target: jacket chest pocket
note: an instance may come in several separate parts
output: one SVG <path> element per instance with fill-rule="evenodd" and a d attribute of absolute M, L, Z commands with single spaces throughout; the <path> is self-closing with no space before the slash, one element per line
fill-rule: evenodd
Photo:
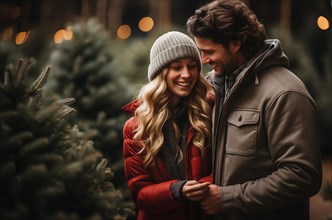
<path fill-rule="evenodd" d="M 226 147 L 226 153 L 246 156 L 250 156 L 254 155 L 256 151 L 257 135 L 259 120 L 259 111 L 255 110 L 236 110 L 232 111 L 228 119 L 228 125 Z"/>

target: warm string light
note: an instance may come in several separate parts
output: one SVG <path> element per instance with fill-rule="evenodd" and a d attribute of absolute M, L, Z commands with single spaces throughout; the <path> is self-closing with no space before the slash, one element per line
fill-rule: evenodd
<path fill-rule="evenodd" d="M 153 28 L 154 24 L 154 22 L 152 18 L 150 17 L 143 17 L 139 22 L 139 24 L 138 25 L 140 30 L 144 32 L 148 32 L 149 31 Z"/>
<path fill-rule="evenodd" d="M 3 31 L 2 36 L 1 35 L 2 40 L 6 41 L 10 39 L 13 35 L 13 28 L 9 27 L 7 28 Z"/>
<path fill-rule="evenodd" d="M 20 32 L 16 34 L 15 42 L 17 45 L 21 45 L 25 43 L 29 36 L 31 32 L 29 31 L 27 32 Z"/>
<path fill-rule="evenodd" d="M 118 38 L 122 39 L 123 40 L 128 39 L 131 35 L 131 29 L 129 25 L 123 24 L 125 25 L 122 25 L 118 28 L 117 33 Z"/>
<path fill-rule="evenodd" d="M 154 22 L 152 18 L 150 17 L 144 17 L 138 22 L 138 26 L 140 30 L 144 32 L 148 32 L 152 30 L 154 26 Z M 124 24 L 117 29 L 117 37 L 120 39 L 125 40 L 129 38 L 131 36 L 132 32 L 130 25 Z"/>
<path fill-rule="evenodd" d="M 71 40 L 73 36 L 73 33 L 70 26 L 65 29 L 61 29 L 57 31 L 54 35 L 54 42 L 58 44 L 59 43 L 63 42 L 65 40 Z M 138 23 L 138 25 L 139 29 L 144 32 L 148 32 L 152 30 L 154 26 L 154 20 L 150 17 L 142 17 Z M 127 39 L 131 36 L 132 32 L 131 28 L 128 24 L 123 24 L 118 28 L 117 32 L 117 36 L 118 38 L 123 40 Z M 30 34 L 30 31 L 26 32 L 20 32 L 16 34 L 15 42 L 18 45 L 24 44 L 28 38 Z M 327 18 L 323 16 L 319 16 L 317 19 L 317 25 L 321 30 L 325 30 L 329 29 L 329 22 Z M 1 38 L 3 40 L 9 40 L 13 35 L 13 28 L 9 27 L 2 32 Z M 14 12 L 15 16 L 13 16 L 13 18 L 18 16 L 20 13 L 19 8 L 15 8 Z"/>
<path fill-rule="evenodd" d="M 21 8 L 17 6 L 13 7 L 10 9 L 9 15 L 9 18 L 13 20 L 17 19 L 21 14 Z"/>
<path fill-rule="evenodd" d="M 319 16 L 317 19 L 317 26 L 322 30 L 327 30 L 329 27 L 329 23 L 328 19 L 323 16 Z"/>
<path fill-rule="evenodd" d="M 70 27 L 65 28 L 67 29 L 61 29 L 57 31 L 54 35 L 53 39 L 56 44 L 58 44 L 64 41 L 65 40 L 71 40 L 73 35 L 73 33 Z M 144 32 L 148 32 L 151 31 L 154 25 L 154 22 L 152 18 L 150 17 L 144 17 L 139 21 L 138 25 L 139 29 Z M 132 32 L 130 25 L 124 24 L 120 26 L 117 31 L 117 37 L 120 39 L 125 40 L 129 38 L 131 36 Z"/>
<path fill-rule="evenodd" d="M 54 39 L 53 37 L 55 43 L 58 44 L 64 41 L 65 40 L 71 40 L 73 36 L 73 32 L 71 28 L 72 27 L 68 27 L 65 29 L 61 29 L 57 31 L 54 35 Z"/>

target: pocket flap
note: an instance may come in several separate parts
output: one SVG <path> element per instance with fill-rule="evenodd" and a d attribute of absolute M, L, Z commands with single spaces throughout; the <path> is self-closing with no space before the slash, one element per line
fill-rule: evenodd
<path fill-rule="evenodd" d="M 254 110 L 234 110 L 236 111 L 232 111 L 228 119 L 228 123 L 230 123 L 238 127 L 241 127 L 242 125 L 251 124 L 255 124 L 258 122 L 259 118 L 259 112 Z"/>

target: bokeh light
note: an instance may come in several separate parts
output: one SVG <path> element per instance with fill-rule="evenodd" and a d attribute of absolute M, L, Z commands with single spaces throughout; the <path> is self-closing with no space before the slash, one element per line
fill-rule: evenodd
<path fill-rule="evenodd" d="M 323 16 L 319 16 L 317 20 L 317 24 L 319 28 L 323 30 L 327 30 L 329 27 L 329 23 L 328 19 Z"/>
<path fill-rule="evenodd" d="M 143 17 L 139 22 L 139 29 L 144 32 L 148 32 L 149 31 L 153 28 L 154 24 L 154 22 L 152 18 L 150 17 Z"/>
<path fill-rule="evenodd" d="M 21 8 L 16 6 L 17 7 L 12 7 L 10 10 L 9 16 L 11 20 L 12 19 L 13 20 L 19 17 L 21 13 Z"/>
<path fill-rule="evenodd" d="M 5 29 L 2 34 L 2 40 L 8 40 L 12 37 L 13 33 L 13 28 L 11 27 L 9 27 Z"/>
<path fill-rule="evenodd" d="M 71 40 L 73 36 L 73 33 L 71 27 L 66 28 L 68 29 L 61 29 L 57 31 L 54 35 L 54 41 L 57 45 L 58 44 L 64 41 L 65 40 Z"/>
<path fill-rule="evenodd" d="M 117 33 L 118 38 L 123 39 L 123 40 L 129 38 L 131 35 L 131 29 L 129 25 L 122 25 L 118 28 Z"/>
<path fill-rule="evenodd" d="M 16 37 L 15 42 L 17 45 L 21 45 L 25 43 L 29 36 L 30 32 L 30 31 L 26 32 L 20 32 L 16 34 Z"/>
<path fill-rule="evenodd" d="M 64 39 L 64 29 L 61 29 L 57 31 L 54 35 L 54 42 L 57 44 L 61 43 Z"/>
<path fill-rule="evenodd" d="M 64 30 L 63 35 L 64 39 L 67 40 L 71 40 L 73 36 L 73 32 L 71 27 L 69 26 Z"/>

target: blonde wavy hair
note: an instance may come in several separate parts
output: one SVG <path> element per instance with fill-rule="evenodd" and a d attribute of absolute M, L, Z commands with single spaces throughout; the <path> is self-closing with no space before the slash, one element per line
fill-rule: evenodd
<path fill-rule="evenodd" d="M 168 106 L 169 106 L 171 94 L 167 87 L 165 78 L 169 68 L 167 68 L 153 80 L 141 88 L 137 98 L 140 102 L 140 106 L 136 109 L 135 114 L 137 121 L 137 127 L 135 131 L 134 140 L 141 144 L 142 149 L 139 153 L 146 151 L 146 154 L 144 160 L 145 166 L 152 165 L 156 156 L 163 145 L 164 141 L 164 137 L 162 129 L 166 121 L 171 118 L 172 113 Z M 193 144 L 200 149 L 202 155 L 206 152 L 206 148 L 210 146 L 211 140 L 211 113 L 212 109 L 207 98 L 207 94 L 212 91 L 212 87 L 202 74 L 199 74 L 199 76 L 195 86 L 189 96 L 185 98 L 185 102 L 188 108 L 188 112 L 190 125 L 194 128 L 195 132 L 193 139 Z M 180 132 L 178 127 L 174 121 L 171 122 L 175 131 L 175 143 L 179 143 L 180 136 Z M 183 158 L 181 150 L 178 150 L 177 158 L 179 163 Z"/>

